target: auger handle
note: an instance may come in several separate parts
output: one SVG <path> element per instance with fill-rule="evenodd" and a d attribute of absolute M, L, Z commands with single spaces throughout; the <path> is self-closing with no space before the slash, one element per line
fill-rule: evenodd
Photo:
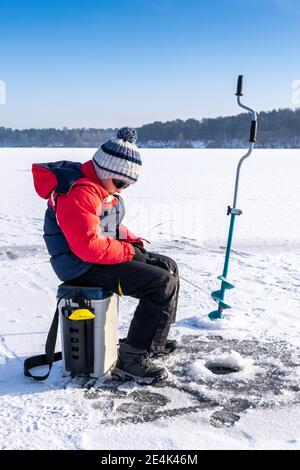
<path fill-rule="evenodd" d="M 257 120 L 252 120 L 251 124 L 250 137 L 249 141 L 250 143 L 254 143 L 256 142 L 257 126 Z"/>
<path fill-rule="evenodd" d="M 238 78 L 237 85 L 237 89 L 236 96 L 243 96 L 242 90 L 243 86 L 243 75 L 239 75 Z"/>
<path fill-rule="evenodd" d="M 233 205 L 233 209 L 237 208 L 236 207 L 238 191 L 239 180 L 240 170 L 243 161 L 251 155 L 254 145 L 256 141 L 257 125 L 257 113 L 253 109 L 248 107 L 241 103 L 241 96 L 243 96 L 242 92 L 243 80 L 243 75 L 239 75 L 237 83 L 237 92 L 236 94 L 237 98 L 237 102 L 240 107 L 244 109 L 252 115 L 252 119 L 250 131 L 250 139 L 249 137 L 250 146 L 248 151 L 240 160 L 238 164 L 236 174 L 235 187 Z"/>

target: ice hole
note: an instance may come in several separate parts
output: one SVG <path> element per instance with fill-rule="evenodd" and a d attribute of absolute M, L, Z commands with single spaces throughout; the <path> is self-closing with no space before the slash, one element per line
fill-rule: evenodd
<path fill-rule="evenodd" d="M 217 375 L 223 375 L 240 372 L 245 366 L 245 362 L 241 355 L 234 351 L 229 352 L 231 353 L 226 353 L 222 355 L 211 358 L 208 359 L 205 364 L 205 367 L 213 373 Z"/>
<path fill-rule="evenodd" d="M 224 375 L 228 374 L 235 373 L 239 372 L 241 369 L 235 367 L 229 366 L 220 365 L 208 363 L 209 364 L 206 363 L 205 365 L 207 369 L 208 369 L 213 373 L 217 375 Z"/>

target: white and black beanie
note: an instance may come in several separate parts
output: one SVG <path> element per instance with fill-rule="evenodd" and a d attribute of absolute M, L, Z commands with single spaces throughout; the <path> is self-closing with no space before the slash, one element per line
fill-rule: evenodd
<path fill-rule="evenodd" d="M 96 173 L 99 179 L 105 179 L 112 178 L 119 179 L 129 184 L 135 183 L 138 179 L 142 165 L 141 158 L 138 148 L 135 144 L 137 139 L 137 134 L 136 130 L 128 127 L 124 127 L 118 130 L 116 138 L 112 138 L 100 146 L 93 157 L 93 162 Z"/>

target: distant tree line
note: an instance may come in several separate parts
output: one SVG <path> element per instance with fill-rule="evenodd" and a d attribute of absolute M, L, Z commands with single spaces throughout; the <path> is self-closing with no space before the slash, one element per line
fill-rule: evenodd
<path fill-rule="evenodd" d="M 103 129 L 87 129 L 83 128 L 79 129 L 67 129 L 69 128 L 57 129 L 53 128 L 37 129 L 32 128 L 22 130 L 0 127 L 0 147 L 99 147 L 99 142 L 103 142 L 111 137 L 116 131 L 112 129 L 101 130 Z"/>
<path fill-rule="evenodd" d="M 202 141 L 205 147 L 234 147 L 243 143 L 247 144 L 249 138 L 251 117 L 248 113 L 244 113 L 234 116 L 211 118 L 205 118 L 200 121 L 194 119 L 169 121 L 165 123 L 156 122 L 142 126 L 138 131 L 139 139 L 143 143 L 159 141 L 176 141 L 179 145 L 180 141 L 184 146 L 194 146 L 185 144 Z M 295 110 L 288 109 L 274 110 L 270 112 L 260 112 L 258 115 L 258 123 L 257 144 L 262 147 L 278 143 L 279 147 L 289 147 L 293 146 L 300 147 L 300 108 Z"/>
<path fill-rule="evenodd" d="M 195 119 L 169 121 L 164 123 L 158 121 L 151 124 L 147 124 L 137 129 L 138 133 L 138 144 L 142 147 L 214 147 L 218 148 L 227 147 L 239 147 L 247 144 L 251 118 L 247 113 L 234 116 L 211 118 L 205 118 L 200 121 Z M 116 134 L 117 129 L 93 129 L 89 128 L 73 129 L 64 128 L 60 129 L 51 128 L 47 129 L 30 129 L 20 130 L 0 127 L 0 147 L 97 147 L 102 143 Z M 275 110 L 268 112 L 260 112 L 258 116 L 258 130 L 257 141 L 259 147 L 300 148 L 300 108 L 295 110 L 287 109 Z"/>

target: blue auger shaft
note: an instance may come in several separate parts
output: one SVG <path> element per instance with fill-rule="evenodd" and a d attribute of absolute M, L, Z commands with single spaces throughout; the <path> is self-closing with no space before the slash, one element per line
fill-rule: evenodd
<path fill-rule="evenodd" d="M 229 229 L 227 246 L 226 251 L 224 266 L 223 273 L 223 277 L 226 278 L 228 273 L 229 263 L 231 249 L 232 243 L 233 234 L 235 219 L 236 214 L 231 214 L 230 223 Z"/>
<path fill-rule="evenodd" d="M 257 124 L 257 115 L 255 111 L 241 103 L 240 98 L 243 94 L 242 93 L 243 76 L 239 76 L 238 79 L 236 97 L 237 95 L 237 101 L 239 106 L 251 113 L 252 117 L 249 142 L 251 143 L 248 151 L 239 161 L 236 173 L 235 187 L 233 204 L 232 208 L 228 207 L 228 215 L 231 215 L 226 252 L 223 272 L 222 276 L 218 276 L 218 279 L 221 280 L 221 289 L 212 293 L 211 295 L 216 302 L 218 302 L 218 309 L 209 314 L 209 318 L 213 320 L 224 317 L 222 314 L 223 310 L 231 308 L 230 306 L 224 302 L 224 296 L 226 290 L 234 288 L 234 285 L 228 282 L 227 279 L 233 234 L 235 219 L 235 215 L 239 215 L 243 212 L 236 208 L 239 180 L 240 171 L 243 161 L 251 155 L 256 140 Z"/>
<path fill-rule="evenodd" d="M 223 318 L 222 313 L 224 309 L 232 308 L 228 304 L 224 303 L 225 290 L 234 288 L 233 284 L 232 284 L 227 281 L 227 277 L 229 266 L 230 257 L 232 242 L 233 234 L 235 219 L 236 214 L 231 214 L 227 245 L 224 265 L 223 272 L 222 276 L 217 277 L 221 280 L 221 289 L 212 293 L 212 297 L 218 302 L 218 310 L 214 311 L 209 314 L 209 318 L 212 320 L 219 318 Z"/>
<path fill-rule="evenodd" d="M 235 214 L 231 214 L 230 219 L 230 223 L 229 228 L 227 245 L 225 259 L 224 265 L 223 274 L 224 279 L 226 279 L 228 272 L 230 255 L 232 242 L 233 230 L 234 228 Z M 224 281 L 222 281 L 222 290 L 223 292 Z"/>

